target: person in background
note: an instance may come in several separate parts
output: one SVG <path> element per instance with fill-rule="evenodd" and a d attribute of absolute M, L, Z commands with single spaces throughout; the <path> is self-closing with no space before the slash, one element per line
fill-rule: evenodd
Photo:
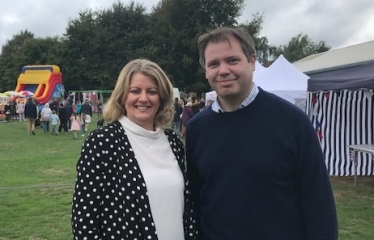
<path fill-rule="evenodd" d="M 201 111 L 205 106 L 205 101 L 202 97 L 199 101 L 199 111 Z"/>
<path fill-rule="evenodd" d="M 60 104 L 59 102 L 58 117 L 59 115 L 60 124 L 58 130 L 59 133 L 61 133 L 62 129 L 64 130 L 65 134 L 68 134 L 68 125 L 67 127 L 68 118 L 70 118 L 71 117 L 67 115 L 67 111 L 62 102 Z"/>
<path fill-rule="evenodd" d="M 50 120 L 52 127 L 52 129 L 51 134 L 57 136 L 58 134 L 58 127 L 60 124 L 60 120 L 55 110 L 52 110 L 51 121 Z"/>
<path fill-rule="evenodd" d="M 194 115 L 198 113 L 199 111 L 199 104 L 200 106 L 198 99 L 197 101 L 196 97 L 192 97 L 190 101 L 191 103 L 191 107 Z"/>
<path fill-rule="evenodd" d="M 52 110 L 49 107 L 49 103 L 46 103 L 44 107 L 41 111 L 41 119 L 43 126 L 43 132 L 45 133 L 49 132 L 49 127 L 52 114 Z"/>
<path fill-rule="evenodd" d="M 77 101 L 76 106 L 76 112 L 79 116 L 81 113 L 81 108 L 82 106 L 81 101 Z"/>
<path fill-rule="evenodd" d="M 252 38 L 245 29 L 221 27 L 200 36 L 198 42 L 200 61 L 210 85 L 217 93 L 217 100 L 208 108 L 198 114 L 187 124 L 186 145 L 187 166 L 193 198 L 196 205 L 199 225 L 205 240 L 225 240 L 229 239 L 242 240 L 254 239 L 315 240 L 338 240 L 337 227 L 337 219 L 334 200 L 320 144 L 314 129 L 306 114 L 289 102 L 263 90 L 256 85 L 253 80 L 256 58 L 255 46 Z"/>
<path fill-rule="evenodd" d="M 101 118 L 102 114 L 103 107 L 103 103 L 102 99 L 99 99 L 97 103 L 97 114 L 98 118 Z"/>
<path fill-rule="evenodd" d="M 188 182 L 185 175 L 184 148 L 177 135 L 169 127 L 173 118 L 173 87 L 167 76 L 157 64 L 147 60 L 137 59 L 128 63 L 119 74 L 116 85 L 109 100 L 104 108 L 103 115 L 108 124 L 91 132 L 83 145 L 77 167 L 77 177 L 72 206 L 72 228 L 75 239 L 147 239 L 170 240 L 185 240 L 196 239 L 195 220 L 189 193 Z"/>
<path fill-rule="evenodd" d="M 31 97 L 29 97 L 26 102 L 25 107 L 24 114 L 26 119 L 27 125 L 28 134 L 31 135 L 35 135 L 35 121 L 38 117 L 37 105 L 34 102 L 33 98 Z"/>
<path fill-rule="evenodd" d="M 182 119 L 183 109 L 185 106 L 185 101 L 182 99 L 181 98 L 178 102 L 182 109 L 182 112 L 180 116 L 180 125 L 179 132 L 182 133 Z"/>
<path fill-rule="evenodd" d="M 88 130 L 88 126 L 91 121 L 92 113 L 92 106 L 90 102 L 90 99 L 88 98 L 86 98 L 84 103 L 81 108 L 81 114 L 84 113 L 85 115 L 85 132 L 89 131 Z"/>
<path fill-rule="evenodd" d="M 192 104 L 190 101 L 184 106 L 182 114 L 182 130 L 181 137 L 185 137 L 186 133 L 186 128 L 187 124 L 189 121 L 194 115 L 194 113 L 192 108 Z"/>
<path fill-rule="evenodd" d="M 71 116 L 73 113 L 74 112 L 73 109 L 72 105 L 70 104 L 72 100 L 71 100 L 70 96 L 65 102 L 66 102 L 66 105 L 64 107 L 66 110 L 67 118 L 68 116 L 67 123 L 67 128 L 70 129 L 71 127 Z"/>
<path fill-rule="evenodd" d="M 17 112 L 16 111 L 16 100 L 14 99 L 10 101 L 10 105 L 11 117 L 11 121 L 16 120 L 17 120 L 18 116 Z"/>
<path fill-rule="evenodd" d="M 16 110 L 19 116 L 19 121 L 26 121 L 24 114 L 25 106 L 24 102 L 21 100 L 17 103 Z"/>
<path fill-rule="evenodd" d="M 73 131 L 73 139 L 77 140 L 77 131 L 81 130 L 81 121 L 79 115 L 78 116 L 76 112 L 73 112 L 73 113 L 70 118 L 71 122 L 71 126 L 70 130 Z"/>
<path fill-rule="evenodd" d="M 58 111 L 58 105 L 59 107 L 58 99 L 53 99 L 55 100 L 50 100 L 49 102 L 49 106 L 52 111 L 55 110 L 56 114 Z"/>
<path fill-rule="evenodd" d="M 178 98 L 175 98 L 174 101 L 174 117 L 171 125 L 171 129 L 172 129 L 178 134 L 176 135 L 180 135 L 181 123 L 181 116 L 183 111 L 183 107 L 180 104 Z"/>
<path fill-rule="evenodd" d="M 84 137 L 86 133 L 86 115 L 83 113 L 81 113 L 80 126 L 81 132 L 81 136 Z"/>
<path fill-rule="evenodd" d="M 37 126 L 41 128 L 43 128 L 42 122 L 41 119 L 41 111 L 39 109 L 39 103 L 36 98 L 33 98 L 33 101 L 36 107 L 37 114 L 37 118 L 35 120 L 35 127 Z"/>
<path fill-rule="evenodd" d="M 5 105 L 4 108 L 5 116 L 6 116 L 5 120 L 8 122 L 12 121 L 11 106 L 11 100 L 8 100 Z"/>

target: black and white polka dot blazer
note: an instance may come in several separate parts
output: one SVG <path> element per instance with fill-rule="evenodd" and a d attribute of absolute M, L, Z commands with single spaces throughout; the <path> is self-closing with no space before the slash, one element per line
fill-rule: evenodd
<path fill-rule="evenodd" d="M 74 239 L 129 239 L 134 240 L 157 239 L 157 235 L 154 222 L 151 213 L 145 182 L 126 134 L 120 123 L 117 121 L 92 132 L 87 138 L 83 144 L 80 157 L 77 164 L 77 177 L 72 206 L 72 230 Z M 196 226 L 195 216 L 192 205 L 184 161 L 184 148 L 182 143 L 173 131 L 168 129 L 165 133 L 185 178 L 185 204 L 184 221 L 185 239 L 197 239 L 198 232 Z"/>

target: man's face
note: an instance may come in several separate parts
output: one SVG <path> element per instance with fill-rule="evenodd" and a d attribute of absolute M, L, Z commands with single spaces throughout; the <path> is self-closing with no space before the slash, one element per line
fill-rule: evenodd
<path fill-rule="evenodd" d="M 210 85 L 216 92 L 221 103 L 225 104 L 225 102 L 240 104 L 248 95 L 252 87 L 253 72 L 255 68 L 256 55 L 253 55 L 249 62 L 243 52 L 240 44 L 238 40 L 232 37 L 227 41 L 216 43 L 209 42 L 205 50 L 205 62 L 206 77 L 208 80 Z"/>

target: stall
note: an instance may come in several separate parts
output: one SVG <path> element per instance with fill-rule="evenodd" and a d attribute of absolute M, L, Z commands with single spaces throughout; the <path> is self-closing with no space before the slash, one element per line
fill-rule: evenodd
<path fill-rule="evenodd" d="M 356 152 L 354 157 L 348 146 L 374 144 L 374 111 L 373 107 L 374 71 L 374 61 L 347 66 L 343 68 L 311 74 L 308 83 L 307 112 L 316 130 L 316 133 L 320 140 L 329 174 L 337 176 L 373 175 L 373 155 L 363 152 Z"/>

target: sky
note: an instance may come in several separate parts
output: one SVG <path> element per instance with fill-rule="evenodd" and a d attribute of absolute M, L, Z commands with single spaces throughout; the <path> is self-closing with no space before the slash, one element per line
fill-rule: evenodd
<path fill-rule="evenodd" d="M 250 21 L 255 13 L 264 14 L 263 28 L 260 35 L 268 38 L 268 43 L 276 46 L 285 45 L 295 36 L 300 33 L 308 35 L 313 42 L 317 43 L 323 41 L 334 49 L 340 48 L 369 41 L 374 40 L 374 0 L 283 0 L 279 1 L 271 0 L 245 0 L 245 6 L 239 19 L 240 23 Z M 0 0 L 0 48 L 15 35 L 22 31 L 27 30 L 33 33 L 35 37 L 60 36 L 65 33 L 69 20 L 77 19 L 79 12 L 88 9 L 109 9 L 116 0 Z M 160 0 L 135 0 L 135 2 L 143 4 L 149 12 Z M 126 4 L 131 0 L 120 0 Z"/>

